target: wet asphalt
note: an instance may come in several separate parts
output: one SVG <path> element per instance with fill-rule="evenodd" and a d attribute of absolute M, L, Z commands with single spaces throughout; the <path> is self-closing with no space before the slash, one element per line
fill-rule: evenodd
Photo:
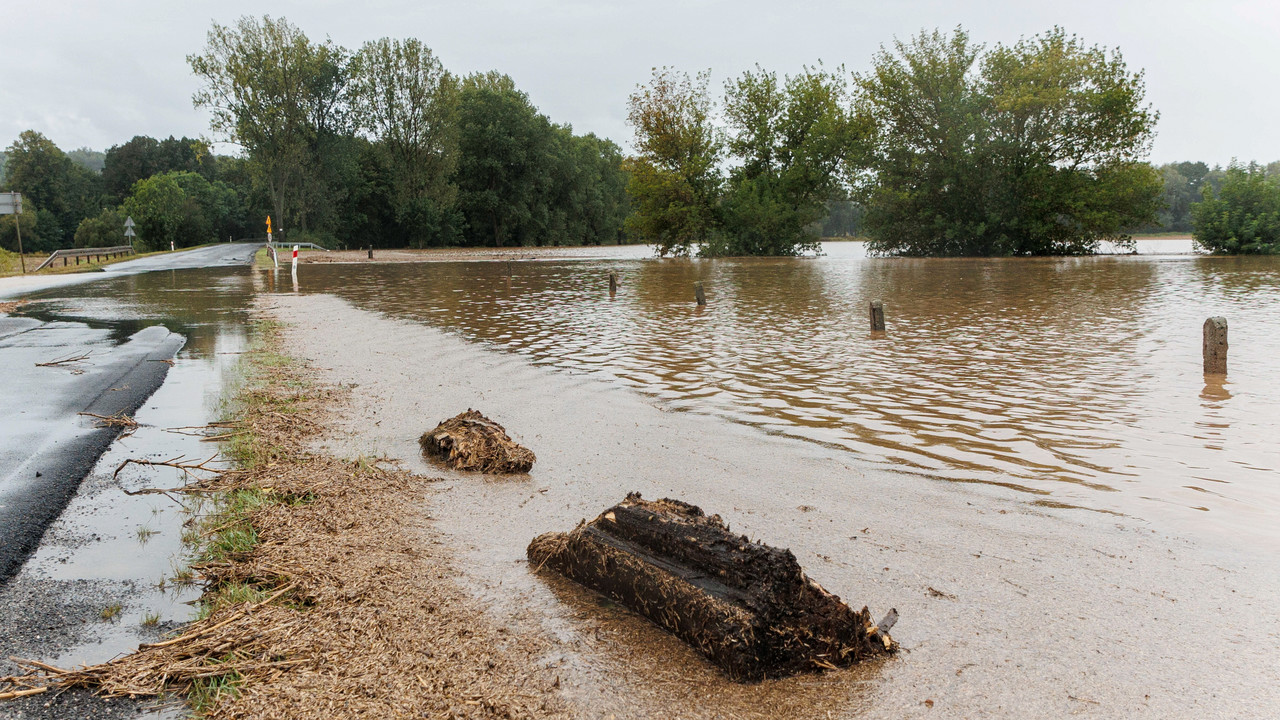
<path fill-rule="evenodd" d="M 0 367 L 6 368 L 4 382 L 0 384 L 0 583 L 10 579 L 38 544 L 46 528 L 61 512 L 95 462 L 121 431 L 81 412 L 102 416 L 132 415 L 164 381 L 170 362 L 184 343 L 184 338 L 160 326 L 146 327 L 117 345 L 108 331 L 77 322 L 0 316 Z M 101 273 L 85 273 L 94 279 L 144 272 L 248 264 L 260 246 L 248 244 L 225 244 L 120 263 Z"/>
<path fill-rule="evenodd" d="M 39 658 L 65 665 L 99 661 L 177 627 L 189 613 L 189 591 L 152 585 L 179 547 L 180 520 L 164 519 L 179 510 L 149 501 L 153 496 L 125 497 L 120 491 L 124 485 L 145 486 L 150 481 L 129 471 L 114 479 L 111 473 L 120 458 L 140 453 L 157 457 L 191 451 L 195 439 L 166 433 L 151 424 L 180 425 L 202 412 L 189 406 L 191 369 L 178 374 L 178 387 L 167 395 L 156 391 L 173 375 L 170 366 L 188 338 L 159 324 L 141 327 L 139 322 L 98 322 L 73 315 L 41 312 L 0 316 L 0 461 L 0 655 Z M 0 296 L 18 297 L 33 292 L 156 271 L 244 265 L 250 263 L 259 245 L 227 244 L 121 263 L 105 271 L 66 276 L 0 279 Z M 70 691 L 0 702 L 0 718 L 58 718 L 179 717 L 183 709 L 147 701 L 104 700 L 87 691 Z M 143 424 L 134 438 L 120 438 L 122 431 L 83 414 L 136 416 Z M 128 548 L 134 526 L 161 530 L 146 549 L 147 537 Z M 118 618 L 105 622 L 98 614 L 114 601 L 123 608 Z M 19 670 L 13 663 L 0 659 L 0 676 Z M 109 300 L 116 284 L 104 285 L 98 297 Z M 161 619 L 155 626 L 139 625 L 152 612 Z M 95 297 L 93 285 L 75 291 L 79 297 Z"/>
<path fill-rule="evenodd" d="M 113 264 L 96 271 L 61 275 L 32 275 L 0 278 L 0 299 L 10 299 L 41 290 L 91 282 L 105 278 L 163 270 L 176 270 L 243 265 L 251 263 L 255 254 L 263 245 L 259 243 L 228 243 L 201 247 L 174 253 L 168 253 Z"/>

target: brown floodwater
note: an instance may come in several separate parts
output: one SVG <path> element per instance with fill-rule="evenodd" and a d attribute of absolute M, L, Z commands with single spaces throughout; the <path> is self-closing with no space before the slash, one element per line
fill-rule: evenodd
<path fill-rule="evenodd" d="M 588 372 L 647 394 L 665 409 L 703 413 L 847 453 L 852 460 L 958 482 L 996 484 L 1022 492 L 1029 503 L 1173 520 L 1181 527 L 1279 545 L 1280 387 L 1273 378 L 1280 349 L 1280 258 L 1213 258 L 1188 253 L 1053 259 L 867 259 L 858 243 L 837 243 L 816 259 L 656 260 L 624 247 L 615 259 L 305 266 L 300 287 L 303 292 L 332 292 L 361 308 L 429 324 L 562 370 Z M 1230 322 L 1230 371 L 1225 381 L 1201 374 L 1202 321 L 1215 314 Z M 869 332 L 868 302 L 884 301 L 887 333 Z M 694 281 L 703 282 L 710 303 L 701 309 L 692 301 Z M 609 296 L 607 273 L 618 272 L 620 292 Z"/>
<path fill-rule="evenodd" d="M 468 339 L 465 332 L 358 308 L 336 296 L 288 292 L 259 298 L 262 308 L 287 322 L 288 351 L 310 359 L 325 381 L 351 387 L 349 400 L 337 408 L 323 449 L 345 457 L 387 457 L 443 481 L 431 485 L 421 509 L 443 533 L 459 579 L 514 633 L 529 631 L 550 640 L 545 661 L 577 717 L 710 719 L 970 717 L 1216 718 L 1269 717 L 1280 704 L 1276 649 L 1280 643 L 1280 579 L 1271 550 L 1204 532 L 1172 532 L 1167 522 L 1033 504 L 1044 497 L 993 484 L 952 482 L 859 462 L 855 451 L 772 432 L 711 413 L 673 411 L 671 401 L 627 387 L 603 374 L 534 363 L 529 355 Z M 734 530 L 793 551 L 808 575 L 850 603 L 879 614 L 894 606 L 902 616 L 893 633 L 905 650 L 893 659 L 842 671 L 743 685 L 729 681 L 688 647 L 641 618 L 527 563 L 524 548 L 539 533 L 568 530 L 631 492 L 685 500 L 720 515 Z M 447 470 L 420 456 L 418 435 L 467 407 L 480 408 L 538 454 L 530 475 L 499 478 Z M 303 271 L 302 289 L 318 278 Z"/>

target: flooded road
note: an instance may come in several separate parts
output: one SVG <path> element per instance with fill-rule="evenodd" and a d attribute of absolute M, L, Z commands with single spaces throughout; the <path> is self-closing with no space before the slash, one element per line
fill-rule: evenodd
<path fill-rule="evenodd" d="M 289 351 L 310 359 L 326 379 L 352 389 L 324 449 L 341 457 L 389 457 L 418 472 L 442 478 L 421 509 L 447 536 L 463 581 L 512 632 L 534 631 L 553 641 L 546 660 L 579 718 L 682 718 L 1125 717 L 1175 718 L 1247 717 L 1280 704 L 1274 653 L 1280 639 L 1280 578 L 1269 551 L 1171 532 L 1166 523 L 1033 505 L 1025 492 L 993 484 L 944 482 L 921 474 L 892 472 L 858 460 L 856 454 L 705 413 L 673 411 L 667 401 L 614 381 L 608 375 L 535 364 L 526 355 L 476 343 L 431 325 L 359 309 L 336 297 L 289 293 L 261 298 L 264 308 L 285 322 Z M 902 613 L 893 635 L 906 650 L 892 660 L 843 671 L 744 685 L 731 682 L 687 646 L 630 612 L 528 565 L 524 547 L 542 532 L 568 530 L 631 492 L 682 499 L 722 516 L 735 531 L 793 551 L 808 575 L 853 605 Z M 447 471 L 421 458 L 416 438 L 440 420 L 468 408 L 479 408 L 539 455 L 528 477 L 495 478 Z"/>
<path fill-rule="evenodd" d="M 0 392 L 0 415 L 11 432 L 0 438 L 0 505 L 10 502 L 7 493 L 24 502 L 35 503 L 58 518 L 31 540 L 40 544 L 15 575 L 0 584 L 0 676 L 15 671 L 10 656 L 37 659 L 65 667 L 103 662 L 177 628 L 192 618 L 199 588 L 172 582 L 185 561 L 182 507 L 164 495 L 129 495 L 124 491 L 185 483 L 179 470 L 129 466 L 116 476 L 116 469 L 125 459 L 207 458 L 217 449 L 195 435 L 172 432 L 175 428 L 201 425 L 220 417 L 223 386 L 234 380 L 236 365 L 249 339 L 248 307 L 254 291 L 252 271 L 241 267 L 150 272 L 49 289 L 30 296 L 15 316 L 0 320 L 23 332 L 0 339 L 0 353 L 9 363 L 9 381 Z M 4 703 L 0 715 L 16 718 L 139 717 L 182 717 L 183 709 L 167 706 L 154 713 L 154 701 L 103 701 L 87 691 L 71 691 Z M 69 440 L 94 431 L 95 419 L 75 415 L 76 387 L 101 375 L 106 382 L 92 408 L 134 391 L 145 392 L 133 417 L 140 426 L 110 443 L 102 457 L 88 455 Z M 141 338 L 156 337 L 182 349 L 139 361 L 138 367 L 159 372 L 165 382 L 153 393 L 133 376 L 110 375 L 119 357 Z M 46 445 L 52 458 L 83 463 L 80 474 L 67 477 L 67 493 L 56 503 L 33 487 L 49 478 L 49 468 L 37 457 Z M 33 363 L 64 355 L 72 348 L 86 360 L 65 366 L 33 367 Z M 45 473 L 39 480 L 14 477 L 35 462 Z M 21 530 L 5 525 L 0 535 Z"/>
<path fill-rule="evenodd" d="M 1280 443 L 1280 384 L 1273 382 L 1274 360 L 1280 349 L 1280 261 L 1274 258 L 1214 258 L 1191 255 L 1149 255 L 1054 259 L 868 259 L 858 243 L 836 243 L 819 259 L 629 260 L 306 266 L 301 291 L 333 292 L 362 308 L 425 323 L 570 372 L 588 371 L 651 396 L 666 409 L 710 414 L 771 433 L 810 440 L 856 461 L 961 482 L 994 484 L 1017 489 L 1032 504 L 1077 507 L 1144 518 L 1165 518 L 1186 529 L 1280 546 Z M 1214 314 L 1230 321 L 1230 374 L 1225 382 L 1206 380 L 1201 371 L 1201 323 Z M 867 303 L 876 298 L 884 301 L 889 332 L 876 338 L 868 330 Z M 701 310 L 693 304 L 693 282 L 703 281 L 711 303 Z M 606 274 L 619 272 L 621 291 L 610 298 Z"/>

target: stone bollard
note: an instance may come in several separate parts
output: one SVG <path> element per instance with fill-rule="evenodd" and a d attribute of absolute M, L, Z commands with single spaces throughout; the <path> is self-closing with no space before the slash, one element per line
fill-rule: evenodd
<path fill-rule="evenodd" d="M 1208 317 L 1203 326 L 1203 359 L 1204 375 L 1227 375 L 1228 327 L 1226 317 Z"/>
<path fill-rule="evenodd" d="M 616 272 L 609 272 L 609 289 L 610 295 L 615 295 L 617 291 L 618 281 Z"/>
<path fill-rule="evenodd" d="M 703 284 L 701 281 L 695 283 L 695 298 L 698 306 L 704 306 L 707 304 Z"/>
<path fill-rule="evenodd" d="M 870 328 L 872 332 L 885 332 L 885 323 L 883 305 L 881 301 L 877 300 L 870 303 L 869 313 L 870 317 Z"/>

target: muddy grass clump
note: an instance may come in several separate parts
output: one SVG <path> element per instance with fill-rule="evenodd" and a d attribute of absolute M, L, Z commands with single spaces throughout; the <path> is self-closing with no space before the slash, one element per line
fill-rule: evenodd
<path fill-rule="evenodd" d="M 536 459 L 535 453 L 512 440 L 501 425 L 485 417 L 477 410 L 469 410 L 442 422 L 433 430 L 423 434 L 418 441 L 424 453 L 441 459 L 452 468 L 498 474 L 525 473 L 529 471 Z"/>
<path fill-rule="evenodd" d="M 790 550 L 776 548 L 731 533 L 719 516 L 707 516 L 698 507 L 675 500 L 646 501 L 633 492 L 621 503 L 567 533 L 549 533 L 533 539 L 526 552 L 535 569 L 549 568 L 634 610 L 692 645 L 736 681 L 754 681 L 843 666 L 896 652 L 898 646 L 888 633 L 899 617 L 893 609 L 877 624 L 866 607 L 856 611 L 806 576 Z"/>

